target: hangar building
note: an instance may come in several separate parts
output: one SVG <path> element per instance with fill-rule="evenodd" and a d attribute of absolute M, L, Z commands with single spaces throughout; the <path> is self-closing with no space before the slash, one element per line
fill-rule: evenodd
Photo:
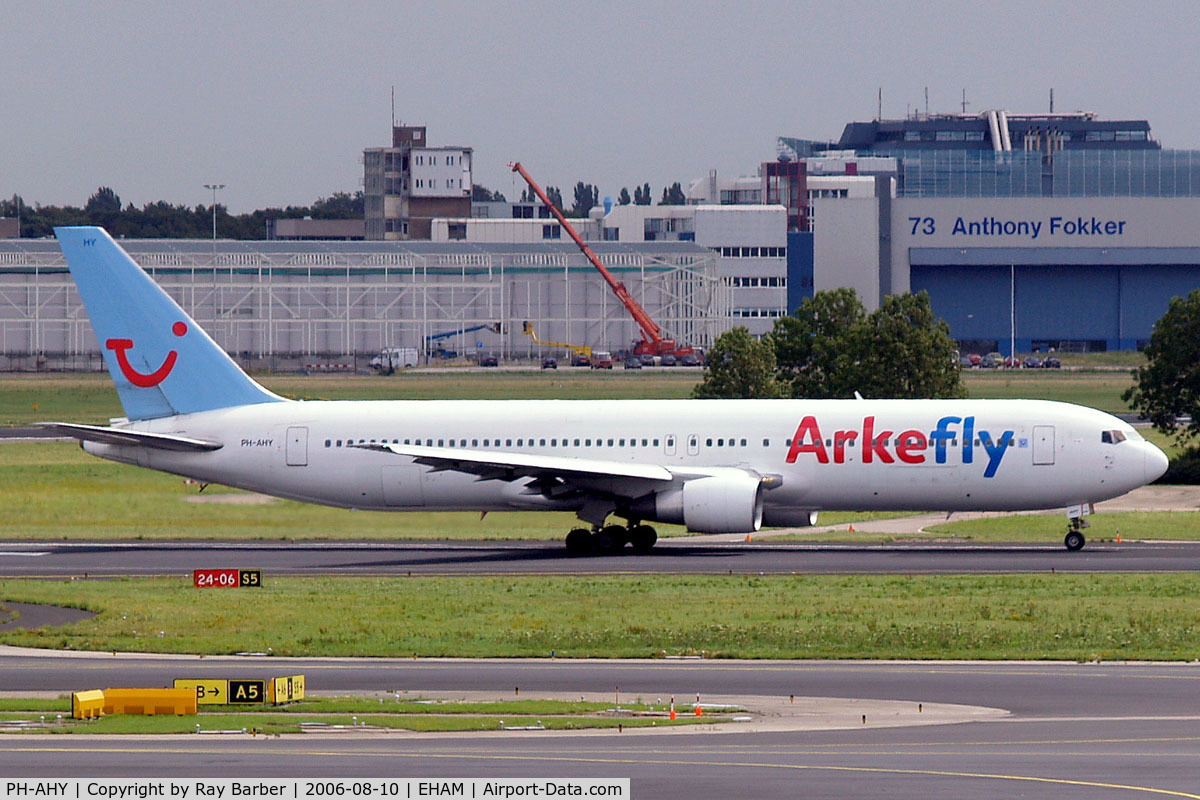
<path fill-rule="evenodd" d="M 511 358 L 536 357 L 548 352 L 521 331 L 528 320 L 541 340 L 583 344 L 615 352 L 641 337 L 636 325 L 599 274 L 572 243 L 492 244 L 426 242 L 123 240 L 126 250 L 223 348 L 254 368 L 294 369 L 309 364 L 364 365 L 384 347 L 444 348 L 467 356 L 481 350 Z M 0 369 L 98 369 L 100 351 L 56 240 L 0 240 Z M 593 247 L 602 261 L 667 332 L 681 342 L 706 347 L 727 327 L 730 314 L 729 291 L 717 273 L 718 255 L 689 241 L 597 242 Z"/>
<path fill-rule="evenodd" d="M 1172 297 L 1200 287 L 1200 151 L 1164 150 L 1152 138 L 1145 120 L 1103 121 L 1091 113 L 1019 115 L 993 111 L 975 115 L 917 115 L 908 119 L 849 124 L 836 144 L 780 138 L 779 157 L 803 163 L 810 186 L 818 175 L 833 187 L 842 180 L 852 191 L 809 194 L 813 243 L 813 285 L 816 290 L 852 285 L 871 308 L 887 293 L 928 290 L 935 312 L 950 323 L 952 334 L 966 349 L 1094 351 L 1141 348 Z M 875 192 L 852 190 L 866 178 L 874 182 Z"/>

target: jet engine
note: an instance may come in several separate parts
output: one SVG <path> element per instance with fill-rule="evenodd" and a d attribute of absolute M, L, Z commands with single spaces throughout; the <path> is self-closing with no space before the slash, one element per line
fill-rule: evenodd
<path fill-rule="evenodd" d="M 766 508 L 764 515 L 764 524 L 771 527 L 808 527 L 817 525 L 818 514 L 816 510 L 787 507 L 773 507 Z"/>
<path fill-rule="evenodd" d="M 760 529 L 763 516 L 763 490 L 760 476 L 738 472 L 732 474 L 692 479 L 677 487 L 640 498 L 633 504 L 632 513 L 640 518 L 685 525 L 689 531 L 704 533 L 750 533 Z"/>

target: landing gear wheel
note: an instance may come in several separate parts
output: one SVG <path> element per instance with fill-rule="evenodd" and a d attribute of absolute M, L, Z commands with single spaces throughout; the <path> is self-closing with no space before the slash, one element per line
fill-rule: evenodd
<path fill-rule="evenodd" d="M 640 554 L 648 553 L 652 549 L 656 542 L 658 537 L 654 528 L 647 525 L 638 525 L 631 528 L 629 532 L 629 538 L 634 551 Z"/>
<path fill-rule="evenodd" d="M 624 548 L 627 538 L 627 531 L 624 527 L 617 525 L 608 525 L 593 534 L 593 550 L 598 553 L 618 553 Z"/>
<path fill-rule="evenodd" d="M 1064 541 L 1066 548 L 1070 551 L 1077 551 L 1083 549 L 1086 543 L 1084 535 L 1078 530 L 1071 530 L 1066 535 Z"/>
<path fill-rule="evenodd" d="M 593 545 L 591 532 L 585 529 L 579 528 L 570 531 L 565 540 L 566 549 L 570 555 L 583 555 L 591 551 Z"/>

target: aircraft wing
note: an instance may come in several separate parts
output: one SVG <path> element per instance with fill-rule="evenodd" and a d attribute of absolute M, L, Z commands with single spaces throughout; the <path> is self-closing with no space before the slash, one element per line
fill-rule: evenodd
<path fill-rule="evenodd" d="M 618 479 L 668 483 L 677 478 L 668 468 L 658 465 L 606 460 L 519 453 L 410 445 L 384 444 L 359 444 L 351 446 L 411 457 L 418 463 L 430 466 L 438 470 L 451 470 L 479 475 L 483 480 L 494 479 L 510 481 L 525 477 L 549 479 L 556 478 L 573 483 Z"/>
<path fill-rule="evenodd" d="M 222 448 L 224 444 L 169 434 L 151 433 L 118 428 L 70 423 L 48 422 L 36 423 L 38 427 L 78 439 L 116 445 L 131 445 L 163 450 L 189 452 L 213 451 Z"/>

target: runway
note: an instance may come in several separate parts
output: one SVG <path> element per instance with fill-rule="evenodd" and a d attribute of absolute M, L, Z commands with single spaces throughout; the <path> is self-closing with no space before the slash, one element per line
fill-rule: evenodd
<path fill-rule="evenodd" d="M 918 703 L 961 703 L 1005 709 L 1010 714 L 962 724 L 886 728 L 870 717 L 864 726 L 855 714 L 838 730 L 769 731 L 725 726 L 720 732 L 622 733 L 351 734 L 340 737 L 286 736 L 281 738 L 0 736 L 0 774 L 35 777 L 186 776 L 391 777 L 631 777 L 634 797 L 948 797 L 1116 798 L 1142 796 L 1200 797 L 1200 710 L 1194 705 L 1200 680 L 1200 665 L 1082 665 L 1057 663 L 665 662 L 367 660 L 34 655 L 9 650 L 0 654 L 0 685 L 44 692 L 131 682 L 158 686 L 180 676 L 257 676 L 303 672 L 311 690 L 332 691 L 482 692 L 509 699 L 518 686 L 522 696 L 610 691 L 617 685 L 626 697 L 753 696 L 777 705 L 790 695 L 827 698 L 835 710 L 853 708 L 837 698 L 872 698 Z"/>
<path fill-rule="evenodd" d="M 436 734 L 378 733 L 341 735 L 116 737 L 0 735 L 0 774 L 27 777 L 178 777 L 631 778 L 633 796 L 675 798 L 740 797 L 1059 798 L 1200 797 L 1200 664 L 924 663 L 697 661 L 303 659 L 38 653 L 0 648 L 0 690 L 59 694 L 86 688 L 169 685 L 176 677 L 270 677 L 303 672 L 311 691 L 326 693 L 430 693 L 508 699 L 519 686 L 521 697 L 594 695 L 619 690 L 628 698 L 739 698 L 757 709 L 753 722 L 699 731 Z M 648 556 L 567 557 L 560 543 L 390 543 L 0 543 L 0 577 L 186 574 L 198 567 L 260 568 L 266 575 L 433 575 L 635 573 L 970 573 L 1143 571 L 1200 571 L 1200 543 L 1092 543 L 1080 554 L 1042 545 L 813 545 L 801 543 L 703 543 L 667 540 Z M 894 727 L 879 701 L 912 706 L 961 705 L 991 710 L 961 723 Z M 816 705 L 806 724 L 781 730 L 771 711 L 793 695 Z"/>
<path fill-rule="evenodd" d="M 596 574 L 972 574 L 1070 572 L 1200 572 L 1200 542 L 1090 543 L 1082 552 L 1069 552 L 1057 544 L 978 544 L 914 543 L 873 545 L 784 543 L 699 544 L 683 539 L 661 541 L 649 555 L 569 557 L 560 542 L 436 542 L 296 543 L 164 542 L 74 543 L 0 542 L 0 577 L 54 577 L 132 575 L 188 575 L 197 568 L 254 568 L 268 575 L 393 575 Z"/>

